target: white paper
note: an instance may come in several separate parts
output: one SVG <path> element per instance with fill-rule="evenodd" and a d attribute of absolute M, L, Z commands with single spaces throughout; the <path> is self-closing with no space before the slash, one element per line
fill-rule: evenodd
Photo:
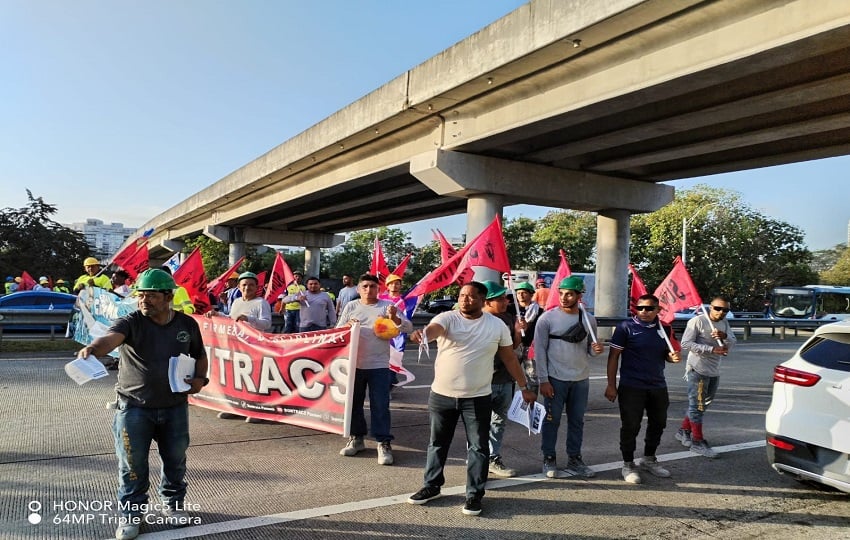
<path fill-rule="evenodd" d="M 107 376 L 107 371 L 103 364 L 94 356 L 92 355 L 86 358 L 78 358 L 66 364 L 64 368 L 67 375 L 75 381 L 79 386 L 92 380 L 102 378 Z"/>
<path fill-rule="evenodd" d="M 169 381 L 172 392 L 179 393 L 185 392 L 191 389 L 191 385 L 185 382 L 184 379 L 195 377 L 195 359 L 185 354 L 169 358 Z"/>
<path fill-rule="evenodd" d="M 518 423 L 528 428 L 530 434 L 540 434 L 543 419 L 546 413 L 545 408 L 542 404 L 536 401 L 530 404 L 524 401 L 521 391 L 517 391 L 508 410 L 508 419 Z"/>
<path fill-rule="evenodd" d="M 427 324 L 422 331 L 421 341 L 419 345 L 418 356 L 418 362 L 421 361 L 422 356 L 424 351 L 425 356 L 430 360 L 430 352 L 428 340 L 426 332 L 427 328 Z"/>

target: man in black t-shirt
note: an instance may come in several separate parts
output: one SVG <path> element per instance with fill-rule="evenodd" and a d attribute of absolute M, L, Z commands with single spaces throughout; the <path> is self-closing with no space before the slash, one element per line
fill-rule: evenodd
<path fill-rule="evenodd" d="M 166 518 L 162 522 L 177 526 L 193 525 L 199 518 L 191 518 L 186 511 L 184 501 L 187 485 L 184 479 L 186 468 L 186 453 L 189 443 L 187 395 L 197 393 L 208 382 L 207 373 L 208 362 L 198 324 L 191 316 L 172 310 L 173 292 L 177 287 L 172 277 L 160 269 L 148 269 L 140 275 L 136 286 L 139 310 L 114 322 L 107 333 L 79 351 L 77 357 L 102 356 L 120 346 L 119 372 L 116 387 L 118 398 L 113 425 L 116 453 L 119 463 L 119 504 L 122 516 L 115 534 L 118 540 L 136 539 L 145 514 L 155 509 Z M 169 358 L 186 354 L 195 360 L 194 376 L 183 381 L 191 387 L 186 392 L 173 392 L 169 380 Z M 152 441 L 156 441 L 162 463 L 160 489 L 161 504 L 148 505 L 149 473 L 148 457 Z"/>

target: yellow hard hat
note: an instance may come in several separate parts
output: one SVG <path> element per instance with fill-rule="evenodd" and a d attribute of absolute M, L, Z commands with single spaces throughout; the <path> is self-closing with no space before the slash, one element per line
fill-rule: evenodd
<path fill-rule="evenodd" d="M 402 278 L 397 275 L 393 274 L 389 274 L 385 280 L 385 284 L 387 285 L 392 282 L 397 281 L 401 281 Z"/>
<path fill-rule="evenodd" d="M 91 266 L 96 265 L 100 266 L 100 263 L 96 258 L 92 257 L 88 257 L 83 261 L 83 266 Z"/>

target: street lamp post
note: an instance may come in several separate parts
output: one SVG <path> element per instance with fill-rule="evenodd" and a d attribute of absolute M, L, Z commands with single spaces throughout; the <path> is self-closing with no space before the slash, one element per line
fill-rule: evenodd
<path fill-rule="evenodd" d="M 717 205 L 719 203 L 711 203 L 698 208 L 690 218 L 682 217 L 682 237 L 681 258 L 683 265 L 687 265 L 687 257 L 686 259 L 687 251 L 686 245 L 687 239 L 687 227 L 702 211 Z"/>

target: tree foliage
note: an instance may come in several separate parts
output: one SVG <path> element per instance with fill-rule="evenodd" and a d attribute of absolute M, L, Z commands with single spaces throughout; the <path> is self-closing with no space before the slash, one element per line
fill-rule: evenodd
<path fill-rule="evenodd" d="M 821 273 L 819 282 L 823 284 L 847 286 L 850 285 L 850 249 L 845 248 L 835 263 L 827 270 Z"/>
<path fill-rule="evenodd" d="M 773 287 L 783 285 L 801 285 L 813 282 L 818 277 L 811 269 L 812 253 L 804 246 L 802 230 L 785 222 L 767 217 L 742 203 L 738 192 L 699 185 L 679 193 L 674 202 L 652 213 L 632 217 L 630 259 L 651 291 L 669 272 L 676 256 L 681 254 L 683 218 L 687 228 L 687 265 L 693 281 L 704 301 L 716 293 L 730 297 L 734 310 L 759 310 L 765 294 Z"/>
<path fill-rule="evenodd" d="M 376 229 L 363 230 L 350 233 L 343 244 L 335 250 L 324 252 L 322 259 L 322 275 L 333 278 L 340 278 L 344 274 L 350 274 L 356 276 L 368 271 L 370 267 L 375 238 L 379 237 L 388 267 L 392 271 L 408 253 L 414 253 L 418 249 L 411 243 L 410 234 L 398 228 L 381 227 Z M 409 283 L 409 279 L 405 279 L 405 284 Z"/>
<path fill-rule="evenodd" d="M 812 269 L 816 272 L 821 273 L 831 269 L 837 264 L 839 260 L 845 253 L 848 247 L 845 243 L 835 245 L 832 249 L 816 250 L 813 254 Z"/>
<path fill-rule="evenodd" d="M 42 275 L 58 279 L 73 280 L 83 273 L 82 260 L 89 255 L 90 249 L 82 234 L 58 223 L 51 218 L 57 211 L 57 206 L 47 203 L 40 197 L 35 197 L 27 189 L 28 205 L 20 209 L 8 208 L 0 210 L 0 274 L 18 276 L 25 270 L 36 279 Z"/>

